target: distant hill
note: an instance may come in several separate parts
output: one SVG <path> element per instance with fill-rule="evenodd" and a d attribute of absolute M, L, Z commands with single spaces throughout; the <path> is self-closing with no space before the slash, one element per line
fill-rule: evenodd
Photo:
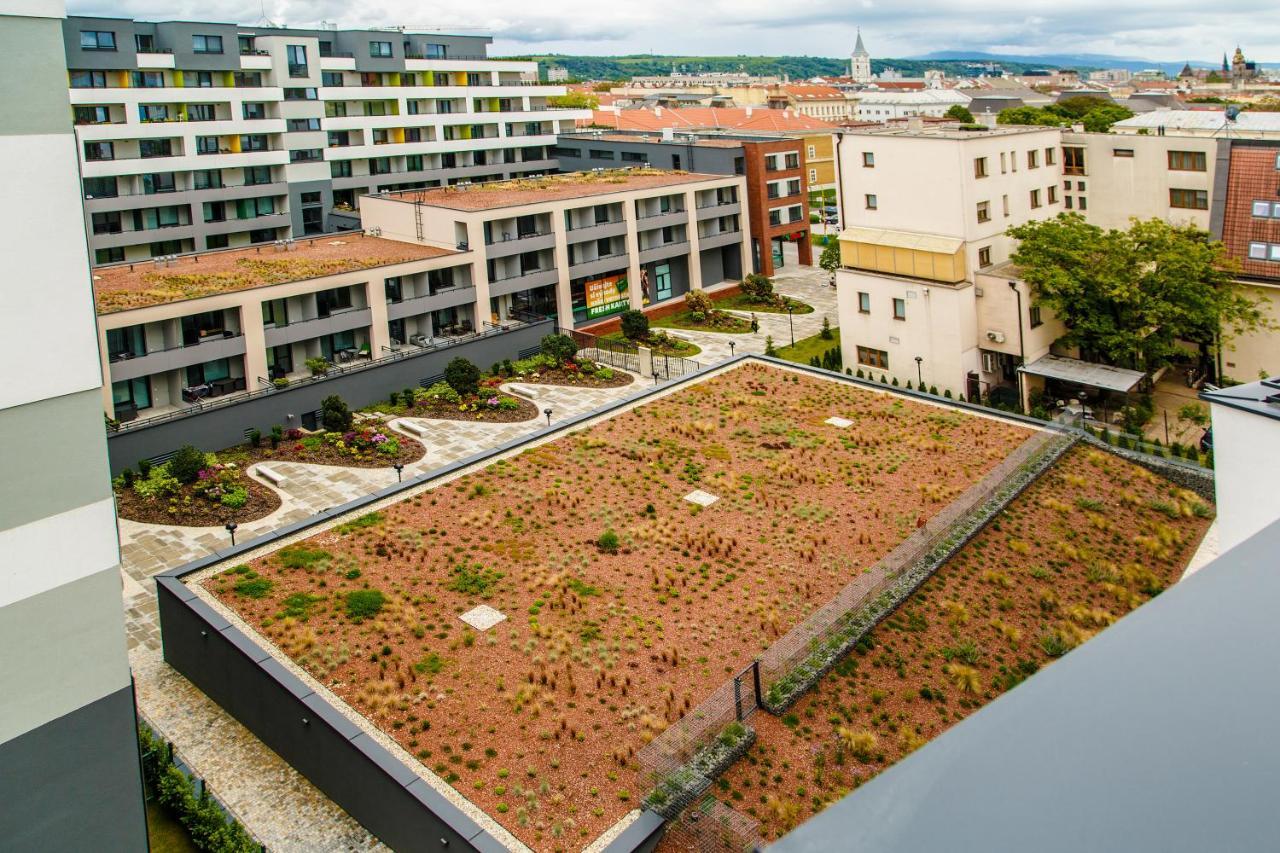
<path fill-rule="evenodd" d="M 978 51 L 962 51 L 948 50 L 934 52 L 910 58 L 914 61 L 954 61 L 967 60 L 979 62 L 1011 63 L 1042 69 L 1125 69 L 1131 71 L 1158 69 L 1175 76 L 1182 68 L 1186 61 L 1165 62 L 1133 57 L 1122 57 L 1100 54 L 1024 55 L 995 54 Z M 1193 68 L 1220 68 L 1222 60 L 1214 61 L 1189 60 Z M 1275 65 L 1263 63 L 1264 67 L 1272 67 Z"/>

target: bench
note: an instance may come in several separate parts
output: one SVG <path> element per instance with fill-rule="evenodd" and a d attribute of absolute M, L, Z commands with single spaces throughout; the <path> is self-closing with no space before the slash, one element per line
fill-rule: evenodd
<path fill-rule="evenodd" d="M 283 486 L 287 479 L 285 476 L 274 470 L 263 465 L 259 465 L 255 470 L 257 474 L 271 483 L 276 486 Z"/>
<path fill-rule="evenodd" d="M 406 420 L 401 420 L 395 425 L 399 428 L 414 435 L 421 439 L 427 432 L 427 428 L 422 425 Z"/>

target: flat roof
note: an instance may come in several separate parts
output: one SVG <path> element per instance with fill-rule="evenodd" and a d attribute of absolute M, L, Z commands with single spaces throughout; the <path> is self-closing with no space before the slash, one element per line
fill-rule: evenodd
<path fill-rule="evenodd" d="M 839 239 L 853 242 L 870 244 L 942 254 L 955 254 L 963 244 L 963 239 L 931 234 L 926 234 L 875 228 L 851 226 L 840 232 Z"/>
<path fill-rule="evenodd" d="M 907 124 L 900 124 L 863 128 L 848 128 L 843 131 L 847 134 L 862 136 L 882 136 L 969 140 L 988 138 L 998 136 L 1009 136 L 1033 133 L 1054 132 L 1062 130 L 1056 127 L 1002 125 L 980 131 L 976 130 L 971 131 L 961 130 L 956 124 L 940 125 L 926 123 L 922 127 L 914 129 Z"/>
<path fill-rule="evenodd" d="M 1235 121 L 1228 122 L 1224 112 L 1219 110 L 1170 109 L 1160 109 L 1143 113 L 1116 123 L 1113 127 L 1124 129 L 1150 129 L 1155 128 L 1199 130 L 1228 130 L 1280 132 L 1280 113 L 1245 110 L 1240 112 Z"/>
<path fill-rule="evenodd" d="M 266 243 L 244 248 L 180 255 L 162 267 L 153 259 L 93 268 L 92 273 L 96 310 L 99 315 L 338 274 L 457 254 L 457 250 L 363 235 L 360 231 L 327 234 L 284 244 Z"/>
<path fill-rule="evenodd" d="M 1139 383 L 1145 376 L 1143 372 L 1053 355 L 1044 356 L 1029 364 L 1019 367 L 1018 370 L 1031 374 L 1103 389 L 1126 393 Z"/>
<path fill-rule="evenodd" d="M 715 148 L 741 148 L 743 142 L 749 140 L 722 138 L 708 138 L 685 133 L 679 134 L 665 140 L 660 134 L 642 133 L 604 133 L 598 134 L 587 131 L 568 134 L 561 134 L 560 139 L 570 139 L 584 141 L 601 141 L 625 143 L 661 144 Z"/>
<path fill-rule="evenodd" d="M 422 190 L 411 190 L 388 193 L 376 197 L 437 207 L 471 211 L 495 209 L 671 186 L 714 180 L 723 181 L 731 176 L 641 168 L 565 173 L 536 178 L 521 178 L 508 181 L 479 183 Z"/>
<path fill-rule="evenodd" d="M 1218 404 L 1270 418 L 1280 420 L 1280 377 L 1273 377 L 1269 379 L 1202 392 L 1200 398 L 1212 404 Z"/>

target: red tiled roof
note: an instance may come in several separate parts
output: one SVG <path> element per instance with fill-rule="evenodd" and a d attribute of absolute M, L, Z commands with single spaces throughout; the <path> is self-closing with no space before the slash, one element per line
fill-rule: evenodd
<path fill-rule="evenodd" d="M 687 107 L 683 108 L 646 108 L 594 111 L 591 119 L 578 121 L 580 127 L 604 127 L 622 130 L 638 130 L 659 131 L 665 128 L 705 129 L 710 128 L 741 130 L 792 132 L 816 131 L 835 128 L 835 124 L 787 110 L 758 107 L 721 108 Z"/>
<path fill-rule="evenodd" d="M 872 84 L 878 89 L 888 91 L 913 91 L 922 90 L 927 87 L 923 82 L 901 81 L 876 81 Z"/>
<path fill-rule="evenodd" d="M 830 86 L 808 84 L 806 85 L 787 85 L 782 87 L 789 97 L 799 100 L 844 100 L 844 95 L 840 90 Z"/>

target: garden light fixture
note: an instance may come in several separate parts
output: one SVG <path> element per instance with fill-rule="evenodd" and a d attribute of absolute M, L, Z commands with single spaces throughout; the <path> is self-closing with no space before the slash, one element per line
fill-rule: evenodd
<path fill-rule="evenodd" d="M 231 541 L 231 545 L 235 547 L 235 532 L 238 527 L 237 523 L 233 521 L 230 521 L 225 524 L 225 528 L 230 535 Z"/>
<path fill-rule="evenodd" d="M 547 419 L 548 428 L 551 424 L 551 419 L 553 411 L 552 407 L 548 407 L 543 410 L 543 412 Z"/>
<path fill-rule="evenodd" d="M 402 471 L 404 467 L 403 463 L 397 462 L 392 466 L 395 470 L 397 474 L 397 481 L 402 483 Z"/>

